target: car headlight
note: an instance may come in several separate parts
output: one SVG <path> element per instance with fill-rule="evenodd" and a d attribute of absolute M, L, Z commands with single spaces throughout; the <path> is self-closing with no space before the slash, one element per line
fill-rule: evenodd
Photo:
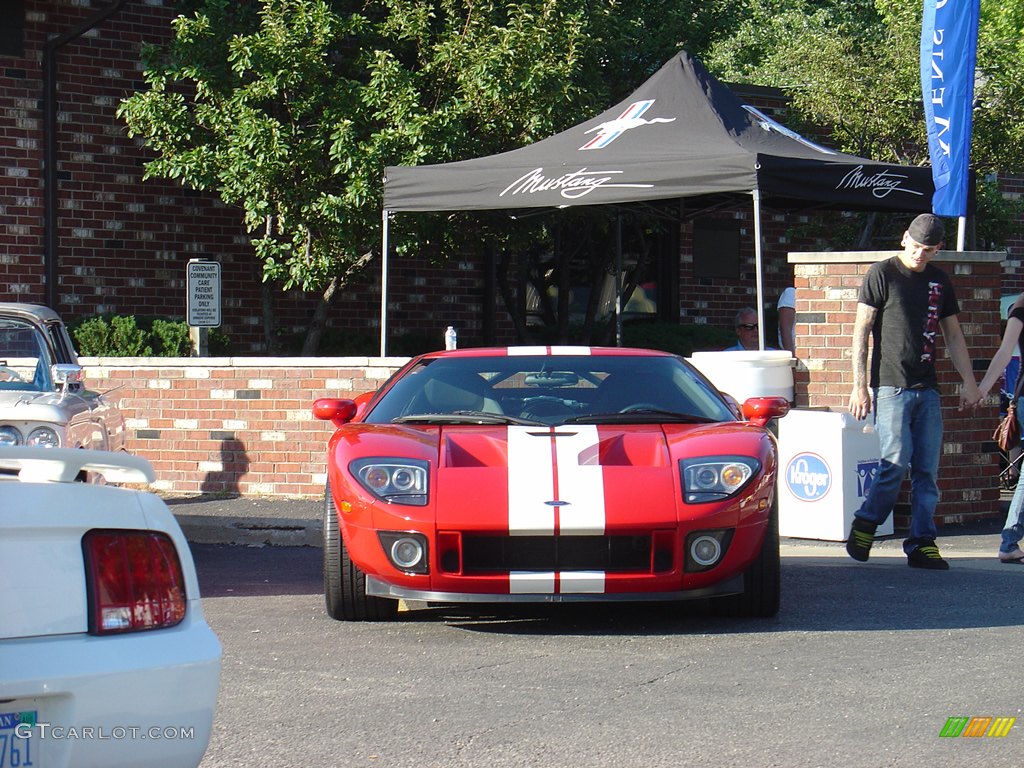
<path fill-rule="evenodd" d="M 56 431 L 49 427 L 38 427 L 30 432 L 26 441 L 26 445 L 30 446 L 45 447 L 60 447 L 60 438 Z"/>
<path fill-rule="evenodd" d="M 728 456 L 718 456 L 686 459 L 680 460 L 680 467 L 683 491 L 683 498 L 686 503 L 702 503 L 726 499 L 740 492 L 760 469 L 760 462 L 752 457 Z"/>
<path fill-rule="evenodd" d="M 379 498 L 390 503 L 423 506 L 427 504 L 428 496 L 428 464 L 424 461 L 405 459 L 381 458 L 355 459 L 350 465 L 350 470 L 364 488 Z"/>
<path fill-rule="evenodd" d="M 0 429 L 0 447 L 17 446 L 21 444 L 22 438 L 21 433 L 15 428 L 11 426 L 2 426 Z"/>

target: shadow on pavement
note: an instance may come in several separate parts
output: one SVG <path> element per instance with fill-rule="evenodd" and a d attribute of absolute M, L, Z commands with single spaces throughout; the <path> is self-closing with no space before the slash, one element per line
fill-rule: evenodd
<path fill-rule="evenodd" d="M 935 572 L 908 568 L 901 556 L 875 558 L 863 565 L 832 554 L 783 558 L 782 610 L 771 619 L 739 619 L 715 617 L 705 601 L 644 604 L 555 604 L 535 606 L 440 605 L 400 613 L 398 622 L 438 622 L 466 631 L 500 634 L 573 635 L 609 635 L 780 632 L 946 630 L 1023 625 L 1024 621 L 1019 606 L 1024 567 L 1000 566 L 988 552 L 983 555 L 951 558 L 951 571 Z M 192 548 L 203 597 L 208 598 L 322 594 L 321 550 L 313 547 L 245 547 L 193 544 Z"/>

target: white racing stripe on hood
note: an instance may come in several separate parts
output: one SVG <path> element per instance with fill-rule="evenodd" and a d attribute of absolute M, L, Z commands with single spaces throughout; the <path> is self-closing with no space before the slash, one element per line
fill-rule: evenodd
<path fill-rule="evenodd" d="M 522 346 L 518 347 L 509 347 L 506 351 L 507 356 L 536 356 L 559 355 L 581 355 L 586 356 L 591 354 L 591 348 L 587 346 L 553 346 L 549 347 L 541 346 Z"/>
<path fill-rule="evenodd" d="M 554 479 L 550 431 L 542 427 L 509 426 L 507 430 L 508 448 L 508 486 L 509 530 L 511 535 L 554 535 L 556 507 L 546 503 L 554 499 Z"/>
<path fill-rule="evenodd" d="M 559 500 L 568 503 L 559 508 L 559 532 L 568 535 L 600 535 L 605 533 L 605 505 L 602 467 L 595 460 L 599 439 L 597 425 L 575 425 L 557 429 L 556 448 L 558 492 Z M 591 449 L 595 459 L 594 464 L 581 465 L 580 456 Z"/>
<path fill-rule="evenodd" d="M 552 346 L 550 354 L 553 355 L 574 355 L 589 356 L 591 353 L 591 348 L 586 346 Z"/>

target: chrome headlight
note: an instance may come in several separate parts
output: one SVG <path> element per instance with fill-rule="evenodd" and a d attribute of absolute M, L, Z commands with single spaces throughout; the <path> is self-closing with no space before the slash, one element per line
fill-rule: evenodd
<path fill-rule="evenodd" d="M 428 500 L 428 464 L 424 461 L 405 459 L 381 458 L 355 459 L 350 465 L 350 470 L 364 488 L 380 499 L 392 503 L 421 506 L 426 505 Z"/>
<path fill-rule="evenodd" d="M 727 456 L 684 459 L 680 461 L 680 468 L 684 503 L 702 503 L 726 499 L 736 494 L 743 489 L 760 468 L 760 462 L 752 457 Z"/>
<path fill-rule="evenodd" d="M 26 441 L 26 445 L 30 446 L 45 447 L 60 447 L 61 442 L 58 434 L 53 428 L 45 427 L 38 427 L 30 432 Z"/>
<path fill-rule="evenodd" d="M 22 435 L 15 427 L 9 426 L 0 426 L 0 447 L 19 446 L 22 441 Z"/>

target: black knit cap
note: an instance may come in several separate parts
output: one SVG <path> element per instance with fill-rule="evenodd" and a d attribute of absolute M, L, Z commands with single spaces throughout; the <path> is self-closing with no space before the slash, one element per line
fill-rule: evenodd
<path fill-rule="evenodd" d="M 936 246 L 943 243 L 945 235 L 944 226 L 940 218 L 932 214 L 919 214 L 912 222 L 908 228 L 907 233 L 916 242 L 926 246 Z"/>

